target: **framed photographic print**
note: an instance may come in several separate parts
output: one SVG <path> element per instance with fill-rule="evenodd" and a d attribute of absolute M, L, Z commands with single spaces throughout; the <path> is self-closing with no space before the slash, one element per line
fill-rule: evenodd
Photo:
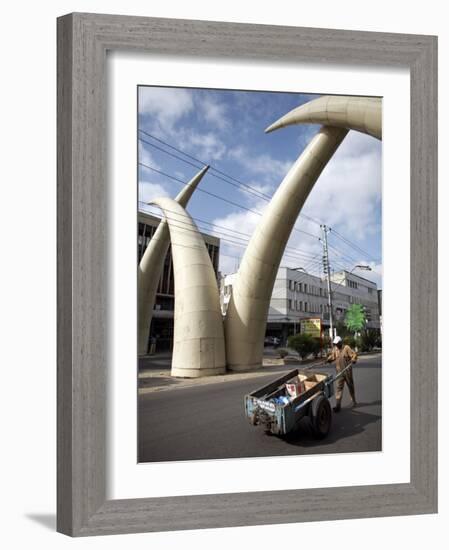
<path fill-rule="evenodd" d="M 437 142 L 436 37 L 87 14 L 71 14 L 58 19 L 58 531 L 74 536 L 251 525 L 437 512 L 436 302 L 437 298 L 436 179 Z"/>

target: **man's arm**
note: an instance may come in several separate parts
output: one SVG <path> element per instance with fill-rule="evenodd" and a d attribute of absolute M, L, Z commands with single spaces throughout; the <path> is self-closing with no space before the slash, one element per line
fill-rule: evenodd
<path fill-rule="evenodd" d="M 346 357 L 348 357 L 352 363 L 356 363 L 358 358 L 357 353 L 353 350 L 347 345 L 345 348 L 345 353 Z"/>

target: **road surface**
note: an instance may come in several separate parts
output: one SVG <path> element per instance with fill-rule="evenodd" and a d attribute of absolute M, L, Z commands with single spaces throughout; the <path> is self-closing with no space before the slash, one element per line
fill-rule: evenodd
<path fill-rule="evenodd" d="M 377 451 L 381 451 L 381 355 L 361 357 L 353 369 L 357 400 L 360 405 L 355 409 L 348 408 L 349 398 L 347 386 L 344 391 L 342 411 L 337 414 L 333 413 L 331 430 L 327 438 L 321 441 L 314 439 L 307 419 L 303 420 L 298 431 L 282 438 L 265 434 L 262 428 L 251 426 L 244 415 L 243 396 L 273 379 L 273 374 L 262 374 L 256 377 L 223 383 L 210 383 L 196 387 L 188 387 L 165 391 L 147 393 L 139 396 L 139 462 L 150 462 L 293 455 Z M 334 369 L 330 367 L 319 371 L 333 373 Z M 334 397 L 330 402 L 334 406 Z"/>

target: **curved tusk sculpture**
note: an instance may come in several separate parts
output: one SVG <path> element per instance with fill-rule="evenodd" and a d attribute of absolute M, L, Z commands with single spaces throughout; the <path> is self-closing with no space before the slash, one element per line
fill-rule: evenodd
<path fill-rule="evenodd" d="M 174 342 L 171 375 L 181 377 L 201 377 L 225 373 L 226 367 L 224 330 L 217 282 L 212 264 L 203 238 L 192 218 L 177 201 L 167 198 L 159 198 L 151 202 L 161 208 L 165 214 L 170 234 L 174 272 L 175 294 Z"/>
<path fill-rule="evenodd" d="M 163 269 L 165 258 L 169 247 L 170 239 L 169 231 L 165 220 L 160 222 L 141 259 L 138 269 L 138 355 L 145 355 L 147 351 L 148 339 L 153 310 L 158 286 Z M 185 208 L 193 193 L 210 166 L 205 166 L 202 170 L 195 175 L 185 186 L 176 197 L 175 201 Z"/>
<path fill-rule="evenodd" d="M 268 133 L 283 127 L 301 123 L 315 123 L 359 131 L 370 135 L 378 139 L 382 139 L 382 104 L 380 98 L 374 98 L 347 96 L 324 96 L 297 107 L 269 126 L 264 132 Z"/>
<path fill-rule="evenodd" d="M 278 269 L 288 240 L 299 213 L 306 199 L 322 171 L 348 132 L 347 129 L 326 126 L 321 128 L 292 167 L 277 190 L 266 209 L 250 241 L 243 257 L 233 289 L 225 320 L 227 366 L 231 371 L 246 370 L 260 366 L 262 362 L 264 335 L 271 296 Z"/>

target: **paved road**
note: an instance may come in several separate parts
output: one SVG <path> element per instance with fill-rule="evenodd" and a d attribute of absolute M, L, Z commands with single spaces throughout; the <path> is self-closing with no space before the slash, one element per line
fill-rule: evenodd
<path fill-rule="evenodd" d="M 251 426 L 244 415 L 243 396 L 273 379 L 273 374 L 261 374 L 260 377 L 229 382 L 144 394 L 139 397 L 139 462 L 179 461 L 184 460 L 252 457 L 375 451 L 381 450 L 381 360 L 380 355 L 368 357 L 362 357 L 354 368 L 354 377 L 359 408 L 353 409 L 346 408 L 349 402 L 348 390 L 345 386 L 342 412 L 333 415 L 333 425 L 327 439 L 320 441 L 314 439 L 307 419 L 302 420 L 299 431 L 284 437 L 269 436 L 259 427 Z M 326 368 L 319 372 L 335 372 Z"/>

